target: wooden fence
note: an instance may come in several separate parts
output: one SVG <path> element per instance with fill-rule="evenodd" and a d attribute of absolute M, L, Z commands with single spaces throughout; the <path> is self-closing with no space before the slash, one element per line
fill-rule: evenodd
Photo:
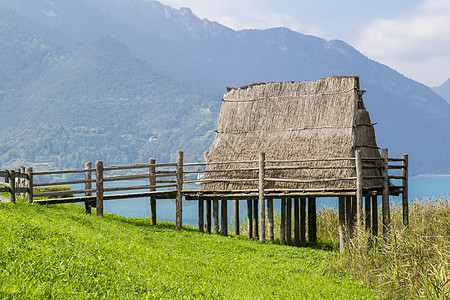
<path fill-rule="evenodd" d="M 338 207 L 339 213 L 339 228 L 341 239 L 341 250 L 352 233 L 354 227 L 365 228 L 374 234 L 378 232 L 378 211 L 377 194 L 382 196 L 383 233 L 386 239 L 389 235 L 390 223 L 389 196 L 402 194 L 403 218 L 405 226 L 409 224 L 408 215 L 408 155 L 398 158 L 388 158 L 388 149 L 382 149 L 382 158 L 362 158 L 358 149 L 354 158 L 307 159 L 301 160 L 266 160 L 264 153 L 260 154 L 259 160 L 248 161 L 184 163 L 182 150 L 177 152 L 177 160 L 173 163 L 156 163 L 156 159 L 149 159 L 148 163 L 104 167 L 102 161 L 97 161 L 94 168 L 91 163 L 86 163 L 84 169 L 33 172 L 30 167 L 13 170 L 0 171 L 0 181 L 3 177 L 5 182 L 0 182 L 0 191 L 9 192 L 13 204 L 17 193 L 27 198 L 29 203 L 51 204 L 84 202 L 86 213 L 90 213 L 92 207 L 96 207 L 97 216 L 103 216 L 103 201 L 108 200 L 150 197 L 151 225 L 156 224 L 156 203 L 158 199 L 176 199 L 176 229 L 182 229 L 182 198 L 198 201 L 199 223 L 199 231 L 211 233 L 211 216 L 212 218 L 212 232 L 219 233 L 219 200 L 221 200 L 221 234 L 228 235 L 227 201 L 234 200 L 234 222 L 235 234 L 239 234 L 239 200 L 247 200 L 247 232 L 249 238 L 258 238 L 264 242 L 266 237 L 266 216 L 268 238 L 271 243 L 274 239 L 273 199 L 281 199 L 281 209 L 280 244 L 291 244 L 292 199 L 294 199 L 294 245 L 305 245 L 306 199 L 308 199 L 308 239 L 314 242 L 316 234 L 316 197 L 339 197 Z M 281 178 L 266 177 L 267 171 L 280 169 L 288 170 L 325 169 L 328 168 L 354 168 L 356 177 L 309 179 Z M 205 183 L 214 181 L 225 182 L 258 182 L 257 188 L 242 190 L 186 190 L 183 185 L 187 183 Z M 354 183 L 349 188 L 293 189 L 284 188 L 268 189 L 265 184 L 273 182 L 310 183 L 320 182 L 324 183 L 346 180 Z M 216 179 L 197 179 L 206 172 L 240 172 L 253 170 L 258 176 L 241 179 L 222 178 Z M 85 188 L 73 190 L 33 193 L 33 188 L 49 186 L 83 184 Z M 81 179 L 41 182 L 40 177 L 45 175 L 53 176 L 63 174 L 79 174 Z M 121 187 L 109 187 L 108 182 L 128 181 L 148 179 L 148 184 L 132 185 Z M 377 186 L 363 186 L 363 179 L 379 179 L 384 184 Z M 379 176 L 363 176 L 363 170 L 375 168 L 382 172 Z M 327 166 L 326 162 L 346 161 L 351 163 L 341 167 Z M 253 167 L 229 169 L 225 167 L 231 164 L 245 164 Z M 389 170 L 400 170 L 402 175 L 389 175 Z M 207 170 L 207 166 L 223 166 L 220 170 Z M 393 180 L 401 180 L 401 185 L 396 186 L 389 182 Z M 134 172 L 134 174 L 117 175 L 117 172 Z M 206 200 L 206 221 L 205 223 L 204 204 Z M 326 163 L 317 167 L 317 162 Z M 139 192 L 128 192 L 139 189 Z"/>

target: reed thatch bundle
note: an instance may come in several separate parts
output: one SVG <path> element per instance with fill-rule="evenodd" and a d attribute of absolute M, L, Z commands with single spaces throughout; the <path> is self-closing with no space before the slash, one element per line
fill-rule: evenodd
<path fill-rule="evenodd" d="M 376 143 L 374 130 L 368 113 L 364 107 L 358 77 L 332 77 L 318 80 L 314 82 L 274 82 L 255 84 L 238 88 L 229 88 L 224 98 L 218 121 L 217 133 L 207 157 L 207 162 L 257 160 L 260 152 L 266 152 L 267 167 L 288 165 L 293 166 L 328 166 L 335 167 L 330 169 L 270 170 L 266 171 L 266 178 L 319 179 L 342 178 L 354 177 L 356 171 L 352 168 L 342 169 L 337 167 L 354 166 L 354 161 L 345 160 L 301 163 L 292 163 L 270 162 L 272 160 L 298 160 L 309 159 L 354 158 L 356 149 L 362 150 L 362 156 L 367 158 L 380 157 Z M 213 172 L 219 169 L 257 168 L 257 163 L 239 163 L 227 165 L 209 165 L 204 179 L 258 179 L 257 170 L 224 172 Z M 355 186 L 355 180 L 339 180 L 339 181 L 315 183 L 282 183 L 267 181 L 266 188 L 293 188 L 297 189 L 320 188 L 351 188 Z M 230 182 L 208 181 L 202 184 L 202 190 L 219 190 L 256 189 L 258 181 L 246 182 Z M 380 185 L 380 182 L 365 180 L 364 186 Z M 371 170 L 364 175 L 380 175 L 379 171 Z"/>

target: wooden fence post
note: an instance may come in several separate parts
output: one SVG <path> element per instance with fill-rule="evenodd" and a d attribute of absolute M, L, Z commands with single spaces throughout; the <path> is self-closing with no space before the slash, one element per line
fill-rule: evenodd
<path fill-rule="evenodd" d="M 268 236 L 269 242 L 273 244 L 274 242 L 274 224 L 273 205 L 273 200 L 274 199 L 271 198 L 267 199 L 267 207 L 268 213 L 267 211 L 268 219 Z"/>
<path fill-rule="evenodd" d="M 387 148 L 383 149 L 382 148 L 383 167 L 384 165 L 383 172 L 383 180 L 382 203 L 382 207 L 383 227 L 383 231 L 384 239 L 387 240 L 389 239 L 390 229 L 390 218 L 389 195 L 389 180 L 388 175 L 389 177 L 388 164 L 388 149 Z"/>
<path fill-rule="evenodd" d="M 154 158 L 150 158 L 149 161 L 149 176 L 150 192 L 155 191 L 156 191 L 156 176 L 155 178 L 156 172 L 156 168 L 155 163 L 156 165 L 156 159 Z M 156 197 L 152 196 L 150 196 L 150 214 L 151 224 L 152 226 L 156 225 L 157 216 L 156 213 Z"/>
<path fill-rule="evenodd" d="M 219 203 L 217 199 L 214 199 L 213 202 L 213 232 L 214 234 L 218 234 L 219 232 L 219 219 L 218 215 L 219 209 Z"/>
<path fill-rule="evenodd" d="M 259 228 L 259 241 L 262 243 L 266 242 L 265 241 L 265 195 L 264 190 L 265 168 L 265 153 L 261 151 L 259 158 L 259 194 L 258 198 L 259 202 L 259 219 L 260 217 L 259 223 L 260 221 Z"/>
<path fill-rule="evenodd" d="M 365 195 L 365 227 L 366 231 L 370 233 L 371 229 L 371 196 L 367 195 L 366 197 Z"/>
<path fill-rule="evenodd" d="M 11 169 L 9 172 L 9 176 L 10 192 L 10 202 L 12 203 L 16 203 L 16 198 L 15 191 L 16 185 L 15 174 L 15 170 Z"/>
<path fill-rule="evenodd" d="M 339 196 L 338 203 L 339 224 L 339 234 L 340 248 L 340 252 L 344 252 L 345 248 L 345 197 L 343 196 Z"/>
<path fill-rule="evenodd" d="M 227 200 L 223 199 L 221 201 L 221 234 L 224 236 L 228 236 L 228 229 L 227 206 Z"/>
<path fill-rule="evenodd" d="M 247 199 L 247 235 L 248 239 L 251 239 L 253 236 L 253 231 L 252 233 L 253 228 L 252 219 L 253 219 L 252 212 L 252 204 L 253 200 L 249 199 Z"/>
<path fill-rule="evenodd" d="M 85 189 L 87 190 L 92 188 L 92 185 L 90 181 L 92 179 L 92 175 L 91 171 L 86 171 L 85 174 Z M 89 201 L 85 201 L 85 214 L 91 214 L 91 205 Z M 91 169 L 92 167 L 92 163 L 90 162 L 86 162 L 85 165 L 85 169 Z M 92 194 L 91 192 L 87 192 L 86 191 L 85 196 L 91 196 Z"/>
<path fill-rule="evenodd" d="M 292 198 L 288 198 L 287 200 L 286 215 L 286 241 L 287 245 L 291 245 L 292 243 L 292 221 L 291 223 L 292 215 Z"/>
<path fill-rule="evenodd" d="M 234 200 L 234 233 L 236 236 L 239 235 L 240 232 L 239 227 L 240 226 L 239 221 L 239 200 Z"/>
<path fill-rule="evenodd" d="M 408 154 L 404 154 L 402 157 L 403 160 L 402 165 L 403 166 L 402 171 L 402 178 L 403 176 L 402 183 L 403 188 L 402 197 L 403 219 L 404 226 L 408 227 L 409 223 L 409 214 L 408 183 Z"/>
<path fill-rule="evenodd" d="M 101 161 L 96 161 L 95 165 L 96 167 L 96 210 L 97 216 L 102 216 L 103 218 L 103 162 Z"/>
<path fill-rule="evenodd" d="M 356 203 L 357 213 L 356 211 L 357 226 L 359 230 L 362 230 L 363 220 L 363 176 L 362 161 L 361 150 L 356 150 L 355 153 L 356 178 Z"/>
<path fill-rule="evenodd" d="M 182 200 L 183 178 L 183 152 L 181 151 L 177 151 L 177 156 L 176 177 L 176 192 L 177 190 L 176 199 L 176 229 L 179 229 L 178 230 L 182 228 Z"/>
<path fill-rule="evenodd" d="M 198 202 L 198 231 L 202 233 L 204 232 L 204 201 L 203 199 L 199 199 Z"/>
<path fill-rule="evenodd" d="M 28 177 L 27 184 L 28 189 L 27 198 L 29 204 L 33 203 L 33 190 L 34 186 L 33 181 L 33 168 L 31 167 L 27 167 L 25 170 L 26 173 Z"/>
<path fill-rule="evenodd" d="M 280 219 L 280 245 L 284 245 L 286 244 L 285 239 L 286 212 L 286 199 L 284 198 L 281 199 Z"/>

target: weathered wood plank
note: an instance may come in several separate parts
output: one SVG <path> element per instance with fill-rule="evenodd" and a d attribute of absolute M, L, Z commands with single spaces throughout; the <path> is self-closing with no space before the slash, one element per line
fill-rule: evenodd
<path fill-rule="evenodd" d="M 384 160 L 383 176 L 385 177 L 383 181 L 382 202 L 383 229 L 383 235 L 385 240 L 389 240 L 390 224 L 390 219 L 389 196 L 389 189 L 388 166 L 388 149 L 386 148 L 382 150 L 382 156 Z"/>
<path fill-rule="evenodd" d="M 150 158 L 149 161 L 149 185 L 150 185 L 149 189 L 151 192 L 156 191 L 156 177 L 154 177 L 156 174 L 156 169 L 155 165 L 156 163 L 156 159 L 154 158 Z M 157 221 L 156 206 L 156 199 L 153 195 L 150 198 L 150 216 L 151 226 L 155 226 Z"/>
<path fill-rule="evenodd" d="M 84 173 L 85 177 L 85 190 L 91 190 L 92 186 L 91 182 L 92 180 L 92 172 L 88 171 L 87 171 Z M 85 214 L 91 214 L 91 202 L 87 201 L 85 201 Z M 90 162 L 86 162 L 85 165 L 85 169 L 92 169 L 92 163 Z M 91 192 L 87 192 L 86 191 L 85 196 L 91 196 L 92 194 Z"/>
<path fill-rule="evenodd" d="M 96 210 L 97 216 L 101 216 L 103 217 L 103 170 L 103 162 L 101 161 L 96 161 L 96 165 L 95 163 L 96 169 Z"/>
<path fill-rule="evenodd" d="M 357 150 L 356 149 L 355 154 L 356 178 L 356 211 L 357 227 L 361 230 L 362 230 L 363 222 L 364 221 L 363 216 L 363 175 L 361 150 Z"/>
<path fill-rule="evenodd" d="M 259 171 L 258 190 L 259 212 L 259 241 L 263 243 L 265 242 L 265 194 L 264 190 L 265 186 L 264 187 L 265 181 L 264 183 L 265 177 L 265 153 L 261 152 L 259 156 Z"/>
<path fill-rule="evenodd" d="M 176 193 L 176 229 L 180 230 L 182 227 L 182 200 L 183 178 L 183 156 L 184 156 L 182 151 L 177 151 L 176 177 L 177 182 Z"/>
<path fill-rule="evenodd" d="M 403 220 L 404 226 L 408 227 L 409 223 L 409 205 L 408 184 L 408 163 L 409 159 L 408 158 L 408 154 L 404 154 L 402 157 L 403 160 L 402 181 L 403 190 L 402 195 L 402 204 Z"/>

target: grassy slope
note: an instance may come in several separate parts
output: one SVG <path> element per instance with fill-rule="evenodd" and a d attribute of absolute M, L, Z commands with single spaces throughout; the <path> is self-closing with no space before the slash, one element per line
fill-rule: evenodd
<path fill-rule="evenodd" d="M 374 292 L 343 275 L 326 272 L 326 266 L 337 259 L 337 254 L 327 251 L 262 244 L 244 239 L 201 234 L 189 228 L 179 231 L 175 231 L 172 224 L 160 224 L 154 227 L 148 226 L 148 220 L 121 217 L 109 214 L 102 218 L 84 215 L 84 207 L 72 204 L 55 206 L 28 205 L 21 199 L 18 204 L 0 204 L 0 298 L 13 299 L 71 298 L 86 299 L 144 299 L 165 298 L 238 299 L 337 298 L 350 299 L 375 297 Z"/>

